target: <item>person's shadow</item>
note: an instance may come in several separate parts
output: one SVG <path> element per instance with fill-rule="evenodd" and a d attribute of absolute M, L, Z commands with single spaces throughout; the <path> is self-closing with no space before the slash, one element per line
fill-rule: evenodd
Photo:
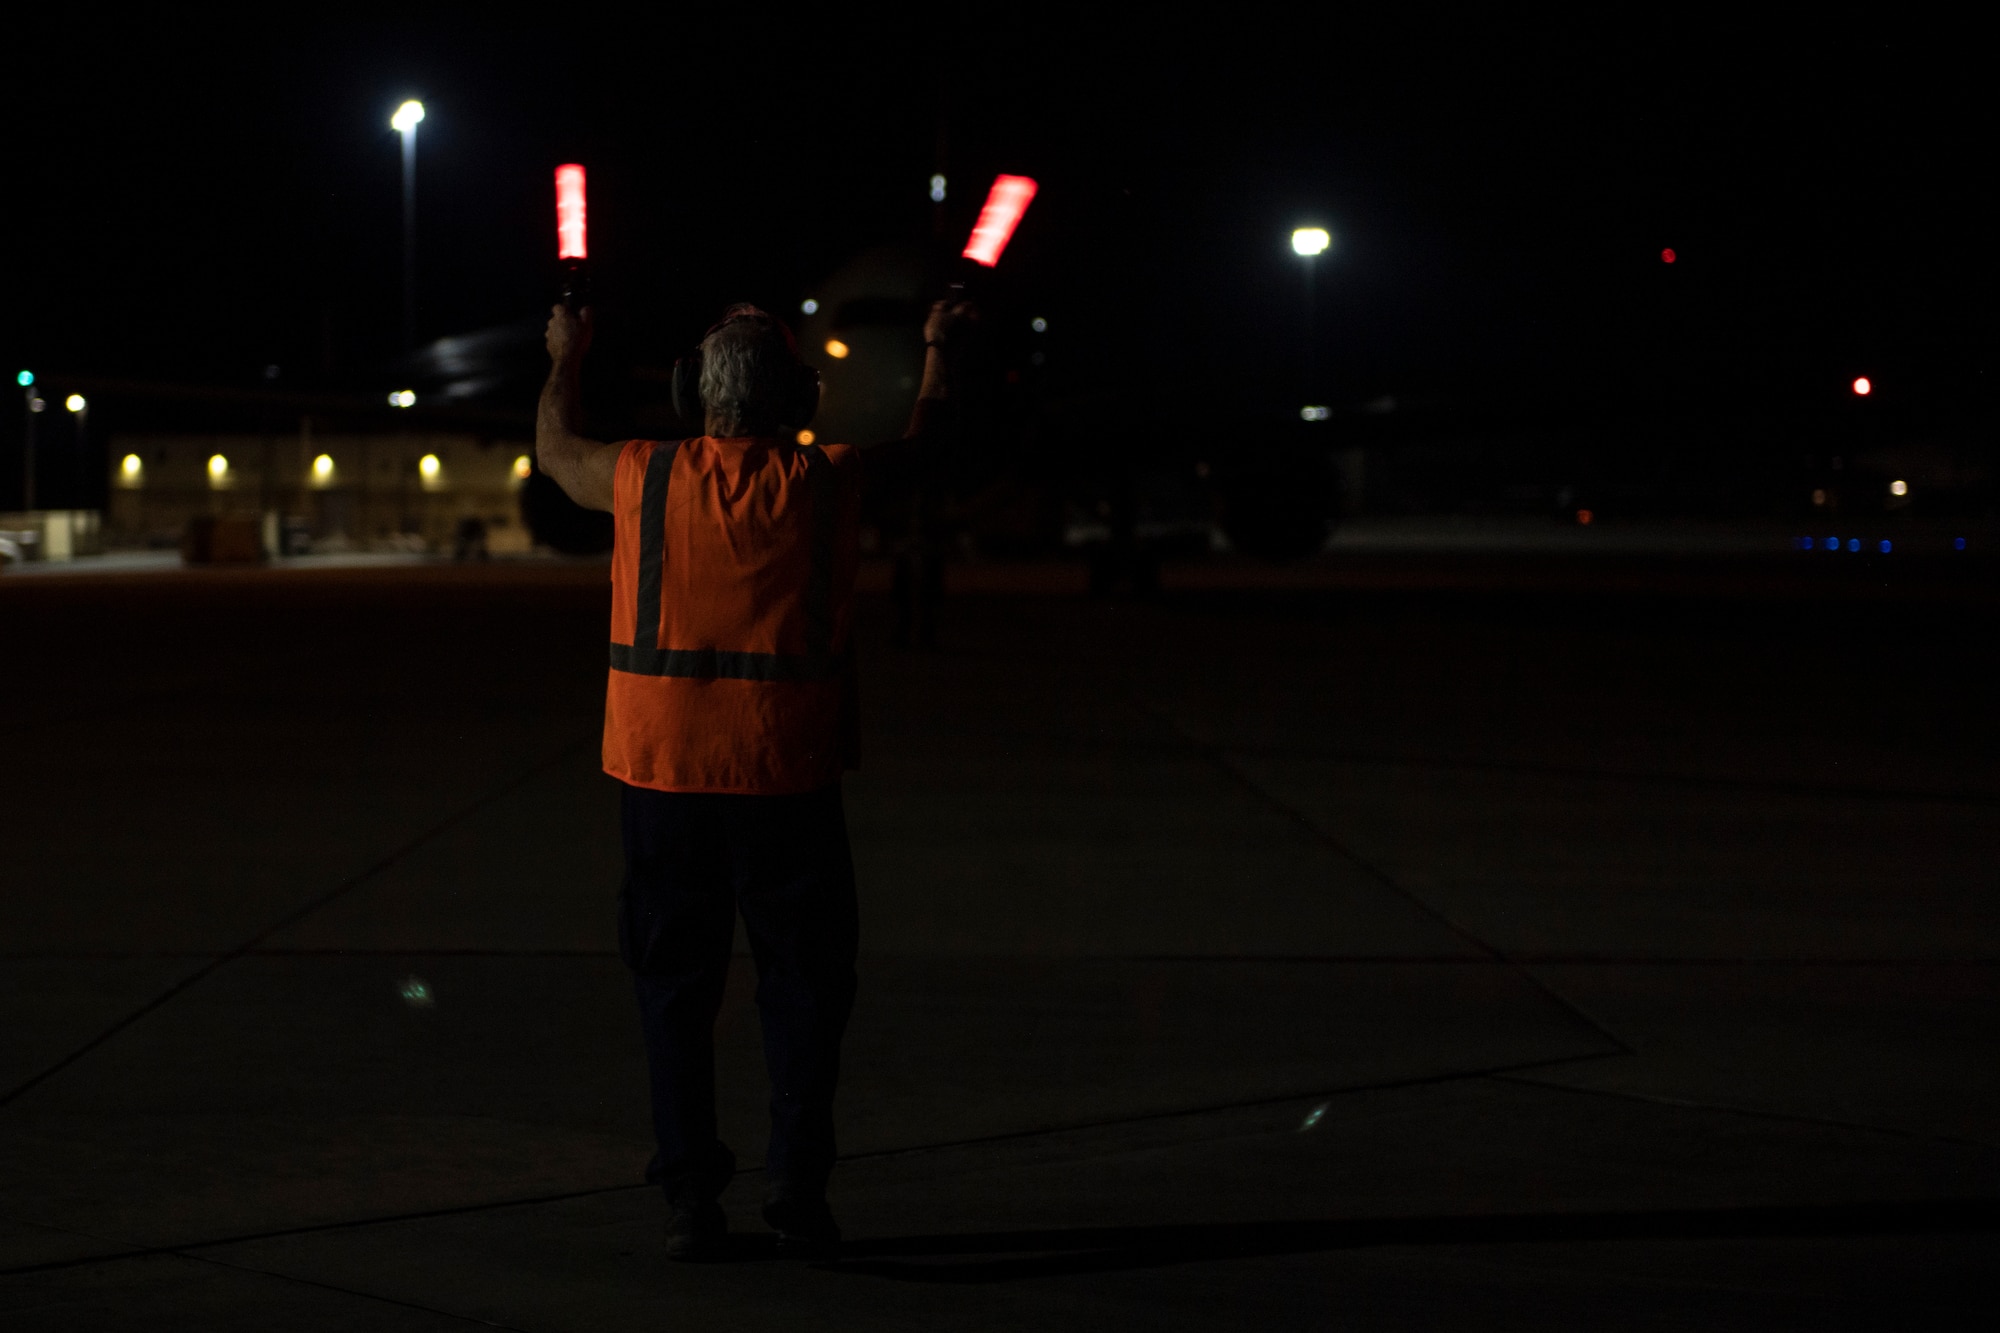
<path fill-rule="evenodd" d="M 1359 1218 L 1059 1229 L 848 1241 L 832 1271 L 915 1282 L 982 1283 L 1369 1247 L 1607 1241 L 1886 1236 L 2000 1231 L 2000 1197 L 1604 1212 L 1534 1213 L 1388 1218 Z"/>

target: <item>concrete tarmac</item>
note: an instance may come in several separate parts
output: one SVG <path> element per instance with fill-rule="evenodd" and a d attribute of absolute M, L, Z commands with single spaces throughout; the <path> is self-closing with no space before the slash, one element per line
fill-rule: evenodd
<path fill-rule="evenodd" d="M 416 566 L 0 581 L 0 754 L 0 1326 L 7 1329 L 1236 1328 L 1917 1328 L 1979 1323 L 2000 1293 L 2000 724 L 1990 591 L 1962 584 L 1921 596 L 1634 587 L 1633 581 L 1355 578 L 1327 587 L 1181 589 L 1144 602 L 1037 594 L 952 598 L 936 651 L 895 650 L 883 599 L 862 599 L 864 767 L 846 783 L 863 900 L 862 992 L 846 1053 L 834 1202 L 850 1241 L 839 1264 L 779 1262 L 757 1219 L 766 1092 L 746 955 L 720 1017 L 721 1121 L 744 1166 L 727 1197 L 738 1261 L 681 1267 L 663 1261 L 635 1013 L 613 940 L 619 863 L 614 785 L 596 770 L 608 601 L 601 568 Z"/>

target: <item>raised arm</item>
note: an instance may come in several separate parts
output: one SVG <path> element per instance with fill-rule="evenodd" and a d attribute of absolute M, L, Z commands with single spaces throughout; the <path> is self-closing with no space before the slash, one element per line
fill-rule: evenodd
<path fill-rule="evenodd" d="M 548 323 L 546 340 L 553 366 L 540 398 L 536 423 L 536 457 L 541 470 L 557 482 L 573 501 L 584 508 L 608 512 L 614 508 L 614 483 L 618 452 L 615 446 L 586 438 L 581 433 L 580 369 L 590 341 L 591 325 L 587 308 L 579 315 L 557 304 Z"/>
<path fill-rule="evenodd" d="M 907 452 L 907 447 L 935 434 L 941 429 L 948 409 L 948 345 L 977 315 L 969 303 L 954 304 L 938 300 L 933 305 L 924 325 L 925 359 L 918 395 L 902 436 L 894 440 L 866 443 L 861 447 L 872 456 L 885 452 L 900 455 Z"/>

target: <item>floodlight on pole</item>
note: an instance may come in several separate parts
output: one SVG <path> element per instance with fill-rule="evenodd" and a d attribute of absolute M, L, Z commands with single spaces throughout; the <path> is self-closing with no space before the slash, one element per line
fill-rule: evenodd
<path fill-rule="evenodd" d="M 35 467 L 36 455 L 36 416 L 46 405 L 34 387 L 35 377 L 31 370 L 23 369 L 17 373 L 16 382 L 24 394 L 23 469 L 23 508 L 33 510 L 36 506 Z"/>
<path fill-rule="evenodd" d="M 1303 304 L 1303 349 L 1304 371 L 1302 388 L 1309 405 L 1301 410 L 1302 419 L 1308 421 L 1324 421 L 1329 415 L 1326 408 L 1312 401 L 1319 396 L 1315 340 L 1315 280 L 1316 258 L 1327 251 L 1331 243 L 1330 233 L 1322 227 L 1301 227 L 1294 230 L 1291 237 L 1292 248 L 1304 263 Z"/>
<path fill-rule="evenodd" d="M 84 395 L 72 392 L 64 399 L 64 406 L 73 417 L 76 453 L 79 459 L 86 453 L 88 445 L 88 403 Z"/>
<path fill-rule="evenodd" d="M 414 348 L 416 321 L 415 200 L 415 175 L 417 126 L 425 117 L 424 107 L 418 100 L 408 100 L 401 105 L 391 118 L 390 124 L 401 136 L 403 179 L 404 282 L 403 341 L 406 352 Z"/>

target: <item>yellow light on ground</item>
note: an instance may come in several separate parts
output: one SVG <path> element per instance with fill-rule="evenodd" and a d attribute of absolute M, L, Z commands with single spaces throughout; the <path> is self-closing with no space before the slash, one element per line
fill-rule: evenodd
<path fill-rule="evenodd" d="M 86 400 L 81 394 L 70 394 L 65 401 L 65 407 L 72 413 L 79 413 L 85 411 L 87 404 Z"/>
<path fill-rule="evenodd" d="M 388 401 L 391 406 L 402 408 L 408 408 L 414 406 L 416 399 L 414 391 L 406 389 L 391 392 L 388 396 Z"/>
<path fill-rule="evenodd" d="M 219 480 L 225 477 L 229 470 L 229 463 L 226 456 L 218 453 L 209 458 L 207 464 L 207 470 L 212 479 Z"/>
<path fill-rule="evenodd" d="M 435 454 L 425 454 L 419 461 L 419 471 L 426 480 L 433 480 L 438 476 L 441 466 L 440 461 Z"/>
<path fill-rule="evenodd" d="M 128 454 L 123 457 L 120 467 L 121 475 L 129 482 L 135 482 L 140 479 L 143 472 L 143 462 L 137 454 Z"/>
<path fill-rule="evenodd" d="M 828 355 L 836 359 L 844 359 L 849 355 L 850 349 L 845 343 L 836 339 L 828 341 L 825 345 L 825 350 Z"/>
<path fill-rule="evenodd" d="M 519 456 L 514 460 L 513 469 L 515 477 L 524 480 L 532 474 L 532 462 L 529 456 L 524 454 Z"/>
<path fill-rule="evenodd" d="M 322 453 L 314 458 L 312 465 L 312 474 L 316 481 L 325 482 L 331 479 L 335 469 L 334 460 L 327 454 Z"/>
<path fill-rule="evenodd" d="M 391 121 L 392 128 L 406 134 L 414 130 L 417 124 L 425 118 L 424 108 L 419 101 L 409 100 L 402 104 L 393 115 Z"/>
<path fill-rule="evenodd" d="M 809 445 L 813 444 L 816 438 L 815 433 L 809 429 L 802 429 L 797 433 L 796 440 L 799 445 Z"/>
<path fill-rule="evenodd" d="M 1307 257 L 1316 256 L 1326 251 L 1330 244 L 1330 234 L 1323 228 L 1299 228 L 1292 233 L 1292 246 L 1297 254 Z"/>

